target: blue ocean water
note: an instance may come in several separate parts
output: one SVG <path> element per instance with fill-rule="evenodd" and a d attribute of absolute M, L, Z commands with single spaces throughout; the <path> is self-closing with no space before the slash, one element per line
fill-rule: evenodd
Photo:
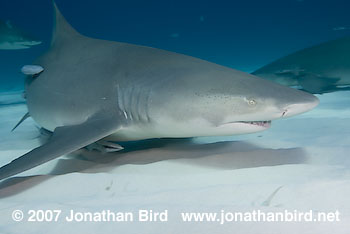
<path fill-rule="evenodd" d="M 73 1 L 65 0 L 57 0 L 57 5 L 70 23 L 80 32 L 91 37 L 132 43 L 150 46 L 186 54 L 244 71 L 250 72 L 278 58 L 303 48 L 333 39 L 342 37 L 350 34 L 350 2 L 346 0 L 239 0 L 227 1 L 223 0 L 199 1 L 180 0 L 170 1 L 152 0 L 148 1 L 136 0 L 125 1 L 111 0 L 88 1 L 78 0 Z M 43 43 L 30 49 L 18 50 L 0 50 L 0 91 L 23 89 L 23 76 L 20 72 L 20 68 L 25 64 L 29 64 L 49 47 L 53 21 L 52 1 L 46 0 L 1 0 L 0 11 L 0 18 L 4 20 L 10 20 L 19 27 L 41 39 Z"/>
<path fill-rule="evenodd" d="M 349 233 L 350 227 L 350 126 L 349 91 L 316 95 L 320 100 L 319 106 L 312 111 L 292 118 L 275 120 L 270 130 L 253 134 L 217 137 L 204 137 L 192 139 L 167 139 L 120 143 L 126 150 L 113 154 L 86 152 L 64 156 L 5 181 L 0 181 L 0 233 L 21 233 L 23 229 L 28 233 L 69 233 L 74 229 L 76 233 L 117 233 L 172 233 L 175 228 L 178 233 L 225 233 L 283 233 Z M 209 1 L 177 0 L 172 1 L 112 0 L 56 0 L 59 9 L 73 27 L 86 36 L 149 46 L 186 54 L 240 70 L 250 72 L 292 52 L 330 40 L 350 35 L 350 0 L 213 0 Z M 24 77 L 20 70 L 23 65 L 29 64 L 49 48 L 53 23 L 52 0 L 0 0 L 0 20 L 10 20 L 17 26 L 43 41 L 40 45 L 21 50 L 0 50 L 0 166 L 5 165 L 41 144 L 37 125 L 32 118 L 27 119 L 14 132 L 10 131 L 27 111 L 23 98 L 16 91 L 23 89 Z M 117 211 L 134 211 L 139 208 L 157 211 L 168 209 L 171 217 L 168 223 L 154 222 L 133 223 L 101 222 L 14 222 L 12 213 L 19 210 L 50 209 L 85 211 L 93 212 L 108 208 Z M 251 222 L 247 223 L 229 222 L 224 225 L 215 222 L 185 223 L 172 218 L 183 211 L 243 211 L 256 209 L 273 212 L 313 210 L 317 213 L 341 211 L 341 222 L 279 222 Z"/>

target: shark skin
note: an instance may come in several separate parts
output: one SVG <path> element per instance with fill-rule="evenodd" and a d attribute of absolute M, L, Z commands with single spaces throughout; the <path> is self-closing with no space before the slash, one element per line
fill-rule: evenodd
<path fill-rule="evenodd" d="M 42 42 L 34 38 L 30 35 L 23 31 L 21 29 L 14 25 L 9 21 L 1 21 L 0 19 L 0 50 L 10 50 L 27 49 L 32 47 L 33 46 L 41 44 Z"/>
<path fill-rule="evenodd" d="M 44 70 L 36 76 L 27 76 L 25 88 L 27 104 L 30 116 L 43 128 L 54 133 L 47 143 L 31 151 L 0 168 L 0 180 L 17 174 L 60 156 L 102 141 L 102 145 L 111 145 L 105 142 L 116 141 L 124 141 L 168 137 L 169 138 L 242 134 L 262 131 L 270 127 L 271 120 L 292 116 L 311 110 L 319 103 L 318 99 L 310 94 L 273 83 L 255 76 L 192 57 L 168 51 L 125 43 L 94 39 L 82 35 L 72 28 L 54 4 L 56 19 L 51 48 L 33 63 Z M 118 145 L 112 145 L 113 149 L 118 149 Z"/>
<path fill-rule="evenodd" d="M 274 81 L 280 84 L 288 86 L 295 86 L 301 89 L 314 94 L 319 94 L 350 89 L 350 37 L 345 37 L 301 50 L 279 59 L 253 72 L 252 74 L 268 80 Z"/>

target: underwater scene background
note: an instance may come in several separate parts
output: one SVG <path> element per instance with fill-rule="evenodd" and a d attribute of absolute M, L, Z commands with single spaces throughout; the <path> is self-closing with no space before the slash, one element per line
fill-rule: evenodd
<path fill-rule="evenodd" d="M 56 2 L 71 25 L 84 35 L 97 38 L 132 43 L 154 47 L 186 54 L 240 70 L 250 72 L 279 58 L 301 49 L 319 44 L 326 41 L 349 35 L 350 27 L 348 9 L 350 3 L 345 0 L 326 1 L 306 0 L 226 1 L 222 0 L 214 1 L 136 1 L 114 1 L 110 0 L 92 1 L 68 1 L 62 0 Z M 0 69 L 2 90 L 22 87 L 23 76 L 19 72 L 22 66 L 30 63 L 47 49 L 50 44 L 53 22 L 51 1 L 43 0 L 24 1 L 20 0 L 2 0 L 0 10 L 1 20 L 9 20 L 43 41 L 41 45 L 35 46 L 28 50 L 7 51 L 1 49 L 0 54 L 2 65 Z"/>
<path fill-rule="evenodd" d="M 350 229 L 350 112 L 350 91 L 338 91 L 316 94 L 321 103 L 313 110 L 298 116 L 274 121 L 271 128 L 263 132 L 243 135 L 186 139 L 160 139 L 121 143 L 125 150 L 115 153 L 105 154 L 83 150 L 61 157 L 9 179 L 0 182 L 0 233 L 221 233 L 341 233 L 348 234 Z M 56 0 L 56 4 L 66 19 L 76 30 L 84 35 L 95 38 L 144 45 L 185 54 L 250 73 L 280 58 L 302 49 L 332 40 L 350 36 L 350 2 L 346 0 L 305 0 L 187 1 L 183 0 L 171 1 L 111 1 Z M 0 0 L 0 21 L 8 22 L 42 43 L 26 49 L 0 50 L 0 167 L 41 144 L 45 136 L 33 119 L 28 118 L 14 132 L 10 131 L 28 110 L 22 95 L 25 77 L 21 72 L 22 65 L 29 65 L 39 56 L 49 50 L 53 25 L 53 13 L 52 2 L 48 0 Z M 181 218 L 181 212 L 248 212 L 253 210 L 268 212 L 298 211 L 303 212 L 340 212 L 340 220 L 333 222 L 224 222 L 184 222 Z M 68 222 L 62 218 L 72 210 L 82 212 L 99 212 L 106 210 L 137 213 L 141 209 L 169 212 L 169 219 L 165 222 Z M 61 218 L 56 222 L 27 222 L 28 210 L 62 210 Z M 13 213 L 16 209 L 24 212 L 24 219 L 19 222 L 13 220 Z"/>

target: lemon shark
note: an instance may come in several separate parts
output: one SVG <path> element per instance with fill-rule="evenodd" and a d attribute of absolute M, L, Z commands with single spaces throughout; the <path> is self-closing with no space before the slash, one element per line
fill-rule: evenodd
<path fill-rule="evenodd" d="M 11 23 L 10 21 L 4 21 L 0 20 L 0 50 L 9 50 L 26 49 L 31 47 L 35 45 L 41 44 L 41 41 L 38 40 L 34 38 L 30 35 Z"/>
<path fill-rule="evenodd" d="M 269 128 L 272 120 L 299 114 L 314 108 L 319 102 L 317 98 L 310 94 L 274 83 L 242 72 L 193 57 L 159 49 L 125 43 L 94 39 L 81 35 L 68 24 L 55 5 L 55 26 L 51 48 L 30 66 L 23 69 L 27 75 L 25 88 L 27 104 L 30 116 L 44 129 L 53 132 L 47 143 L 29 152 L 0 168 L 0 180 L 34 167 L 65 154 L 93 144 L 99 144 L 106 148 L 122 149 L 114 142 L 155 138 L 169 138 L 228 135 L 258 132 Z M 34 75 L 28 75 L 33 71 Z"/>
<path fill-rule="evenodd" d="M 294 86 L 314 94 L 319 94 L 336 91 L 345 90 L 349 90 L 350 82 L 350 37 L 346 37 L 330 41 L 308 48 L 301 50 L 277 60 L 255 71 L 252 74 L 274 81 L 283 85 Z"/>

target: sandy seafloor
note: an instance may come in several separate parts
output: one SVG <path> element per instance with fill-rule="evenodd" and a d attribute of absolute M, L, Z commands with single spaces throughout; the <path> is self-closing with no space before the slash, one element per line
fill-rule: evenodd
<path fill-rule="evenodd" d="M 240 136 L 209 138 L 200 138 L 192 140 L 173 140 L 151 141 L 128 145 L 125 152 L 110 154 L 101 154 L 81 150 L 69 156 L 62 157 L 10 179 L 0 183 L 0 233 L 137 233 L 264 233 L 268 234 L 281 233 L 350 233 L 350 92 L 338 92 L 320 95 L 321 104 L 315 109 L 300 116 L 274 121 L 271 128 L 264 132 Z M 28 119 L 11 134 L 11 129 L 26 112 L 26 107 L 19 92 L 3 92 L 0 97 L 0 166 L 5 164 L 40 144 L 38 139 L 39 131 L 32 119 Z M 19 208 L 25 212 L 31 209 L 59 209 L 68 214 L 69 210 L 94 212 L 108 209 L 117 212 L 136 212 L 140 209 L 151 209 L 155 211 L 169 210 L 169 218 L 167 222 L 77 222 L 69 223 L 62 220 L 55 222 L 16 222 L 11 219 L 11 212 Z M 180 212 L 221 211 L 222 209 L 229 212 L 258 210 L 267 211 L 303 211 L 340 212 L 340 222 L 229 222 L 222 225 L 216 222 L 185 223 L 181 221 Z"/>

